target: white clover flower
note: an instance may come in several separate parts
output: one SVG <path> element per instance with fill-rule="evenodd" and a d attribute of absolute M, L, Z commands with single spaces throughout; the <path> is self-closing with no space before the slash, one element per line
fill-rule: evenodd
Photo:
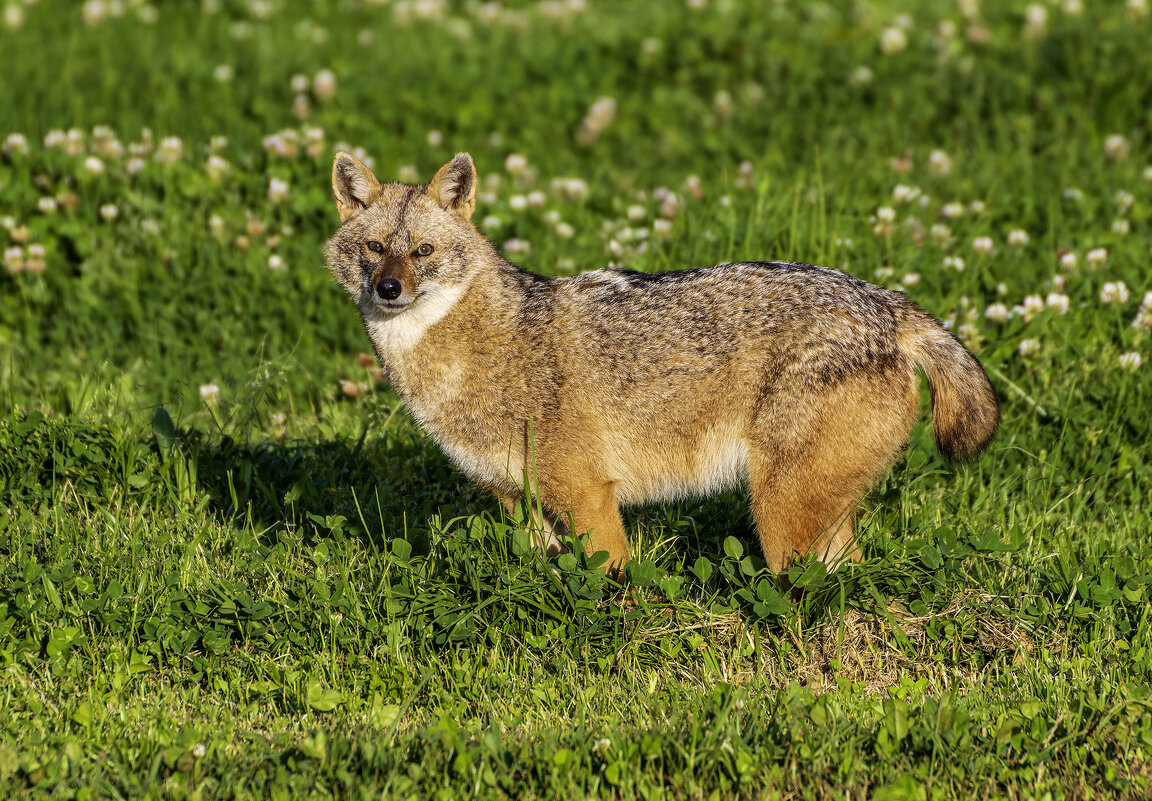
<path fill-rule="evenodd" d="M 644 220 L 647 216 L 647 211 L 644 206 L 636 204 L 628 207 L 626 214 L 629 221 L 634 222 L 639 222 Z"/>
<path fill-rule="evenodd" d="M 367 382 L 358 382 L 341 379 L 339 383 L 342 393 L 348 397 L 356 397 L 369 389 Z"/>
<path fill-rule="evenodd" d="M 114 204 L 108 203 L 100 206 L 99 209 L 99 214 L 102 219 L 108 222 L 115 220 L 119 215 L 119 208 Z"/>
<path fill-rule="evenodd" d="M 661 237 L 665 237 L 670 234 L 672 225 L 670 221 L 666 219 L 657 219 L 653 221 L 652 228 L 654 235 Z"/>
<path fill-rule="evenodd" d="M 1083 4 L 1082 0 L 1064 0 L 1062 7 L 1063 13 L 1069 16 L 1080 16 L 1083 12 Z"/>
<path fill-rule="evenodd" d="M 596 141 L 604 130 L 614 121 L 616 116 L 617 104 L 614 98 L 605 96 L 597 99 L 589 108 L 581 123 L 580 129 L 577 135 L 577 141 L 581 144 L 587 145 Z"/>
<path fill-rule="evenodd" d="M 219 182 L 230 168 L 230 163 L 218 155 L 213 153 L 207 159 L 205 165 L 205 171 L 213 182 Z"/>
<path fill-rule="evenodd" d="M 160 232 L 160 228 L 159 224 L 156 220 L 149 218 L 145 218 L 140 221 L 140 228 L 143 233 L 152 236 L 158 235 Z"/>
<path fill-rule="evenodd" d="M 1027 6 L 1025 13 L 1025 35 L 1031 38 L 1036 38 L 1042 34 L 1047 24 L 1048 12 L 1044 6 L 1034 3 Z"/>
<path fill-rule="evenodd" d="M 15 274 L 24 270 L 24 249 L 18 246 L 13 246 L 5 249 L 3 259 L 5 269 L 11 274 Z"/>
<path fill-rule="evenodd" d="M 991 253 L 994 249 L 994 243 L 991 237 L 985 236 L 977 237 L 973 240 L 972 246 L 975 251 L 983 253 Z"/>
<path fill-rule="evenodd" d="M 896 213 L 893 208 L 886 206 L 882 206 L 877 209 L 875 213 L 875 221 L 882 223 L 890 223 L 896 220 Z"/>
<path fill-rule="evenodd" d="M 528 205 L 528 200 L 524 195 L 516 194 L 509 197 L 508 204 L 510 209 L 515 212 L 521 212 L 527 209 Z"/>
<path fill-rule="evenodd" d="M 910 272 L 901 277 L 901 282 L 906 286 L 910 286 L 918 284 L 920 282 L 921 278 L 920 274 L 916 272 Z"/>
<path fill-rule="evenodd" d="M 569 177 L 571 178 L 559 178 L 553 180 L 550 187 L 553 193 L 560 195 L 569 200 L 580 200 L 586 198 L 589 190 L 587 182 L 582 179 Z"/>
<path fill-rule="evenodd" d="M 440 147 L 443 143 L 444 139 L 443 133 L 435 128 L 427 132 L 426 136 L 426 140 L 429 146 L 436 148 Z"/>
<path fill-rule="evenodd" d="M 745 160 L 738 165 L 738 174 L 735 181 L 735 185 L 742 188 L 752 188 L 755 186 L 754 173 L 754 166 L 751 161 Z"/>
<path fill-rule="evenodd" d="M 945 245 L 951 241 L 951 230 L 947 225 L 940 223 L 936 223 L 931 226 L 930 231 L 931 238 L 938 244 Z"/>
<path fill-rule="evenodd" d="M 229 64 L 220 64 L 215 67 L 213 71 L 213 78 L 219 83 L 228 83 L 232 81 L 235 75 L 235 71 L 233 66 Z"/>
<path fill-rule="evenodd" d="M 54 213 L 57 209 L 58 205 L 55 198 L 45 196 L 47 197 L 41 197 L 38 201 L 38 208 L 41 213 L 48 214 Z"/>
<path fill-rule="evenodd" d="M 13 31 L 21 28 L 24 23 L 24 12 L 20 5 L 12 3 L 6 6 L 4 14 L 4 24 L 6 28 Z"/>
<path fill-rule="evenodd" d="M 1029 338 L 1021 341 L 1018 346 L 1018 352 L 1021 356 L 1028 357 L 1038 352 L 1041 346 L 1038 340 Z"/>
<path fill-rule="evenodd" d="M 1129 191 L 1122 189 L 1117 189 L 1113 196 L 1113 201 L 1121 213 L 1128 211 L 1134 203 L 1134 195 Z"/>
<path fill-rule="evenodd" d="M 162 139 L 156 153 L 156 157 L 163 163 L 171 165 L 176 163 L 180 160 L 183 150 L 183 143 L 179 136 L 169 136 Z"/>
<path fill-rule="evenodd" d="M 1130 300 L 1130 294 L 1126 284 L 1122 281 L 1115 282 L 1106 282 L 1101 289 L 1100 298 L 1103 303 L 1113 305 L 1124 305 Z"/>
<path fill-rule="evenodd" d="M 337 85 L 336 77 L 333 71 L 325 69 L 318 72 L 312 79 L 312 90 L 315 97 L 323 102 L 330 100 L 334 96 Z"/>
<path fill-rule="evenodd" d="M 969 205 L 969 210 L 974 214 L 982 214 L 986 208 L 986 204 L 980 200 L 973 200 Z"/>
<path fill-rule="evenodd" d="M 290 88 L 293 93 L 302 93 L 308 91 L 310 81 L 307 76 L 303 74 L 298 73 L 291 76 L 289 83 Z"/>
<path fill-rule="evenodd" d="M 947 269 L 952 269 L 958 272 L 964 271 L 966 265 L 962 258 L 954 256 L 946 256 L 943 260 L 943 267 Z"/>
<path fill-rule="evenodd" d="M 295 117 L 300 120 L 305 120 L 310 116 L 311 110 L 311 102 L 306 94 L 299 94 L 294 97 L 292 109 Z"/>
<path fill-rule="evenodd" d="M 1128 370 L 1135 370 L 1140 368 L 1142 364 L 1142 358 L 1139 353 L 1133 351 L 1121 355 L 1118 360 L 1120 368 Z"/>
<path fill-rule="evenodd" d="M 965 208 L 964 204 L 957 202 L 951 202 L 942 206 L 940 211 L 941 215 L 947 219 L 955 219 L 961 217 L 965 212 Z"/>
<path fill-rule="evenodd" d="M 34 243 L 27 246 L 27 257 L 23 265 L 24 270 L 33 273 L 41 273 L 45 271 L 46 267 L 46 260 L 45 262 L 46 250 L 42 244 Z"/>
<path fill-rule="evenodd" d="M 1053 292 L 1049 293 L 1045 301 L 1046 308 L 1053 309 L 1058 313 L 1062 315 L 1068 312 L 1070 300 L 1068 295 Z"/>
<path fill-rule="evenodd" d="M 1064 199 L 1074 202 L 1081 202 L 1084 197 L 1083 191 L 1077 187 L 1069 187 L 1064 189 L 1063 194 Z"/>
<path fill-rule="evenodd" d="M 277 178 L 273 177 L 269 179 L 268 194 L 268 199 L 270 203 L 275 204 L 281 203 L 289 197 L 290 191 L 290 187 L 287 182 Z"/>
<path fill-rule="evenodd" d="M 1089 250 L 1086 256 L 1086 260 L 1090 268 L 1097 269 L 1106 265 L 1109 255 L 1107 249 L 1101 247 Z"/>
<path fill-rule="evenodd" d="M 1073 251 L 1067 251 L 1060 255 L 1059 260 L 1060 266 L 1066 269 L 1073 269 L 1077 266 L 1078 260 L 1077 254 Z"/>
<path fill-rule="evenodd" d="M 1021 246 L 1026 244 L 1031 240 L 1028 232 L 1022 229 L 1013 229 L 1008 236 L 1008 244 L 1015 246 Z"/>
<path fill-rule="evenodd" d="M 267 260 L 267 267 L 271 270 L 279 270 L 283 268 L 283 259 L 277 254 L 271 254 Z"/>
<path fill-rule="evenodd" d="M 504 244 L 504 251 L 510 254 L 519 255 L 530 254 L 532 247 L 529 241 L 517 238 L 508 239 Z"/>
<path fill-rule="evenodd" d="M 528 165 L 528 161 L 523 155 L 516 153 L 510 153 L 505 160 L 504 166 L 506 171 L 512 174 L 518 174 L 524 171 Z"/>
<path fill-rule="evenodd" d="M 902 184 L 898 184 L 892 188 L 892 197 L 894 202 L 901 203 L 912 202 L 920 196 L 921 190 L 917 187 Z"/>
<path fill-rule="evenodd" d="M 206 755 L 207 751 L 206 746 L 202 743 L 197 743 L 192 750 L 192 754 L 194 758 L 198 759 L 202 759 Z"/>
<path fill-rule="evenodd" d="M 871 83 L 874 78 L 873 70 L 867 66 L 862 65 L 855 68 L 849 76 L 849 83 L 854 86 L 863 86 Z"/>
<path fill-rule="evenodd" d="M 561 239 L 571 239 L 575 233 L 574 227 L 569 223 L 561 221 L 555 224 L 555 232 Z"/>
<path fill-rule="evenodd" d="M 952 168 L 952 161 L 949 155 L 943 150 L 937 149 L 930 153 L 928 162 L 929 170 L 934 174 L 938 176 L 945 176 L 949 174 Z"/>
<path fill-rule="evenodd" d="M 1127 0 L 1126 5 L 1128 16 L 1132 21 L 1137 22 L 1144 20 L 1148 15 L 1149 10 L 1147 0 Z"/>
<path fill-rule="evenodd" d="M 1126 137 L 1120 134 L 1112 134 L 1105 138 L 1104 151 L 1107 158 L 1113 161 L 1121 161 L 1127 158 L 1131 149 L 1130 143 Z"/>
<path fill-rule="evenodd" d="M 1011 317 L 1011 313 L 1005 304 L 1001 303 L 993 303 L 988 306 L 985 311 L 985 318 L 994 323 L 1002 323 L 1007 321 Z"/>
<path fill-rule="evenodd" d="M 28 153 L 28 143 L 24 134 L 17 132 L 13 132 L 7 136 L 1 149 L 7 155 L 17 154 L 24 155 Z"/>
<path fill-rule="evenodd" d="M 887 281 L 893 277 L 895 271 L 890 267 L 879 267 L 874 272 L 874 276 L 878 282 L 882 282 Z"/>
<path fill-rule="evenodd" d="M 498 217 L 494 215 L 486 215 L 481 222 L 481 227 L 487 229 L 492 229 L 501 227 L 503 224 L 502 220 Z"/>
<path fill-rule="evenodd" d="M 529 206 L 536 208 L 542 208 L 546 203 L 547 198 L 544 192 L 537 190 L 532 190 L 526 197 L 526 201 Z"/>
<path fill-rule="evenodd" d="M 286 413 L 282 412 L 274 412 L 269 416 L 269 420 L 275 427 L 283 427 L 286 422 Z"/>
<path fill-rule="evenodd" d="M 1130 231 L 1130 224 L 1128 220 L 1123 218 L 1120 218 L 1113 221 L 1111 228 L 1114 233 L 1122 235 L 1127 235 Z"/>
<path fill-rule="evenodd" d="M 203 401 L 207 403 L 213 403 L 218 399 L 220 392 L 219 386 L 214 383 L 199 386 L 199 393 Z"/>
<path fill-rule="evenodd" d="M 731 115 L 734 105 L 734 100 L 732 95 L 729 91 L 722 89 L 715 94 L 713 100 L 713 109 L 720 118 L 726 118 Z"/>
<path fill-rule="evenodd" d="M 892 54 L 900 52 L 906 49 L 908 43 L 907 39 L 907 35 L 903 28 L 892 26 L 882 30 L 879 44 L 881 52 L 885 54 Z"/>
<path fill-rule="evenodd" d="M 1020 307 L 1022 311 L 1021 316 L 1028 322 L 1045 309 L 1045 301 L 1038 295 L 1029 295 L 1024 298 Z"/>

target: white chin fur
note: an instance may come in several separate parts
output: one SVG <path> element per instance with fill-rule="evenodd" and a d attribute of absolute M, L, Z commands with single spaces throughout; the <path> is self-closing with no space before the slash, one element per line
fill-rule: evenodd
<path fill-rule="evenodd" d="M 467 289 L 464 284 L 445 286 L 432 285 L 422 289 L 411 303 L 402 309 L 390 310 L 374 304 L 371 313 L 365 314 L 366 324 L 369 335 L 386 359 L 401 357 L 419 342 L 427 330 L 446 316 Z"/>

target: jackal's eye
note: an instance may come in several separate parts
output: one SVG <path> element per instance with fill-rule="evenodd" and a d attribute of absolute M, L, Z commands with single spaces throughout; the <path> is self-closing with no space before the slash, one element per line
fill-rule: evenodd
<path fill-rule="evenodd" d="M 366 247 L 371 251 L 377 253 L 382 253 L 384 248 L 380 242 L 374 240 L 366 242 Z"/>
<path fill-rule="evenodd" d="M 426 243 L 422 243 L 416 250 L 416 254 L 419 256 L 428 256 L 432 254 L 434 250 L 433 245 Z"/>

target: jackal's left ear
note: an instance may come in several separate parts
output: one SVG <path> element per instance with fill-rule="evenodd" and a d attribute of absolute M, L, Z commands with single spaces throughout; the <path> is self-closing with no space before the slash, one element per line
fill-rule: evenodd
<path fill-rule="evenodd" d="M 380 182 L 365 164 L 350 154 L 342 151 L 337 153 L 333 164 L 332 183 L 336 204 L 342 223 L 359 211 L 369 206 L 377 196 L 381 188 Z"/>
<path fill-rule="evenodd" d="M 469 153 L 458 153 L 452 161 L 441 167 L 428 185 L 427 194 L 443 208 L 469 220 L 475 211 L 476 170 Z"/>

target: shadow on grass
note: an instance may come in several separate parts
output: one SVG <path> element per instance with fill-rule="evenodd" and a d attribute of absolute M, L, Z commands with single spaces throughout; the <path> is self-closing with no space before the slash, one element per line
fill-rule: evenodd
<path fill-rule="evenodd" d="M 274 442 L 238 443 L 227 437 L 210 439 L 193 434 L 181 443 L 182 451 L 196 463 L 197 483 L 207 495 L 210 510 L 223 517 L 247 521 L 265 537 L 274 537 L 277 531 L 297 524 L 306 536 L 316 536 L 337 526 L 356 532 L 378 549 L 395 536 L 409 538 L 418 553 L 428 543 L 421 533 L 429 517 L 439 514 L 444 520 L 498 508 L 494 499 L 466 480 L 430 442 L 415 437 L 404 440 L 386 435 L 376 439 L 370 436 L 357 441 L 340 439 L 323 442 Z"/>

